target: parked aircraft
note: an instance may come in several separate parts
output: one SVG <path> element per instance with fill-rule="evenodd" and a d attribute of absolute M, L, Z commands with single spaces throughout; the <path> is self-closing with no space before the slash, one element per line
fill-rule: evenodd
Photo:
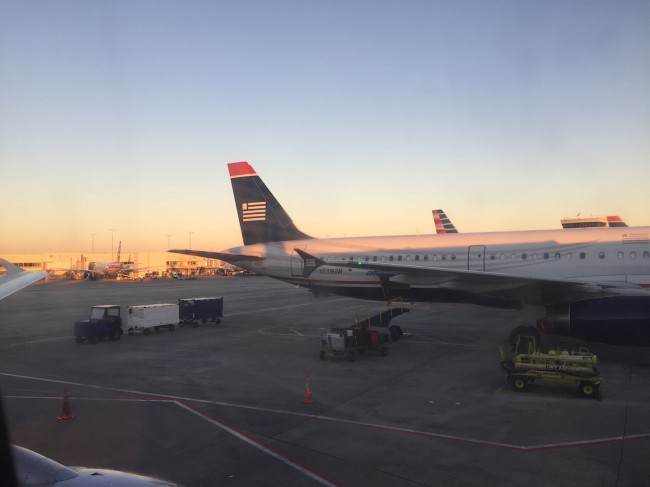
<path fill-rule="evenodd" d="M 116 277 L 123 270 L 123 265 L 120 261 L 121 249 L 121 240 L 118 246 L 117 256 L 115 261 L 107 262 L 90 262 L 87 271 L 81 271 L 91 279 L 97 279 L 103 277 Z"/>
<path fill-rule="evenodd" d="M 432 210 L 433 217 L 437 234 L 454 233 L 458 233 L 458 231 L 442 209 L 438 209 L 436 210 Z"/>
<path fill-rule="evenodd" d="M 67 467 L 53 460 L 28 449 L 12 444 L 10 449 L 3 406 L 0 400 L 0 470 L 0 485 L 9 487 L 46 486 L 51 487 L 100 486 L 145 487 L 173 487 L 178 485 L 160 479 L 114 470 L 79 467 Z M 28 272 L 1 258 L 0 263 L 6 270 L 8 274 L 0 278 L 0 300 L 46 276 L 47 272 Z"/>
<path fill-rule="evenodd" d="M 586 217 L 566 218 L 561 220 L 561 226 L 566 229 L 598 227 L 628 227 L 628 225 L 622 220 L 620 216 L 613 215 L 604 217 Z M 442 209 L 432 210 L 434 222 L 437 234 L 446 233 L 458 233 L 458 231 L 450 220 L 446 215 Z"/>
<path fill-rule="evenodd" d="M 543 332 L 596 341 L 629 345 L 650 345 L 650 227 L 621 227 L 587 228 L 574 232 L 559 229 L 554 230 L 316 239 L 300 231 L 252 167 L 246 161 L 228 164 L 244 245 L 219 252 L 175 249 L 170 252 L 219 259 L 252 271 L 313 290 L 375 300 L 402 299 L 407 302 L 458 302 L 521 309 L 526 323 L 535 324 Z"/>
<path fill-rule="evenodd" d="M 602 227 L 628 227 L 628 225 L 622 220 L 620 216 L 613 215 L 604 217 L 580 217 L 579 215 L 575 218 L 565 218 L 561 220 L 562 228 L 568 229 L 579 228 Z"/>

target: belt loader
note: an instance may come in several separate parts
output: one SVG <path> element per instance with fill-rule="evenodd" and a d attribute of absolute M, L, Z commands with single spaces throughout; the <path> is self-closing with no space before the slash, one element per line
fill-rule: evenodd
<path fill-rule="evenodd" d="M 389 352 L 389 344 L 391 339 L 398 340 L 402 333 L 401 328 L 390 326 L 391 318 L 410 311 L 408 308 L 398 307 L 400 308 L 391 308 L 362 320 L 357 316 L 355 324 L 349 327 L 333 328 L 329 332 L 322 335 L 319 356 L 321 360 L 340 358 L 347 358 L 350 362 L 354 362 L 358 353 L 364 353 L 368 351 L 376 351 L 382 356 L 387 356 Z"/>

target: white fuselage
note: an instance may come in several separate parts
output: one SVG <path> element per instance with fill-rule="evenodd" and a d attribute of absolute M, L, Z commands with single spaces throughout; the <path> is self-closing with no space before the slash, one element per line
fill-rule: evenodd
<path fill-rule="evenodd" d="M 301 240 L 266 243 L 234 248 L 226 252 L 263 257 L 261 261 L 237 264 L 257 273 L 305 286 L 350 287 L 379 287 L 379 279 L 375 273 L 362 268 L 346 268 L 322 265 L 306 278 L 303 274 L 303 260 L 293 250 L 298 248 L 326 262 L 338 263 L 352 261 L 457 270 L 483 271 L 489 273 L 532 278 L 571 280 L 586 282 L 624 282 L 650 288 L 650 227 L 630 227 L 569 230 L 527 231 L 408 236 L 396 236 Z M 438 286 L 436 276 L 419 276 L 416 283 L 410 276 L 409 285 Z M 399 282 L 400 276 L 396 275 L 390 281 Z"/>

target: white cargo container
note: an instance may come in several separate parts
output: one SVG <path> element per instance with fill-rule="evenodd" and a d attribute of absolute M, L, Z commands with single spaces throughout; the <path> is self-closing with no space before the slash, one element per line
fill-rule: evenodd
<path fill-rule="evenodd" d="M 131 306 L 128 307 L 128 327 L 127 329 L 129 334 L 142 333 L 149 336 L 152 328 L 156 331 L 163 327 L 167 328 L 170 331 L 174 331 L 175 327 L 179 322 L 179 308 L 177 304 L 149 304 L 151 305 Z"/>

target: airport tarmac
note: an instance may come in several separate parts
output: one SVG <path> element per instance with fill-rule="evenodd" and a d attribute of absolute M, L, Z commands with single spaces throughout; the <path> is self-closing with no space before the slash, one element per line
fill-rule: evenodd
<path fill-rule="evenodd" d="M 319 336 L 331 327 L 352 324 L 355 316 L 382 309 L 382 304 L 334 296 L 315 297 L 305 290 L 259 276 L 186 280 L 67 282 L 38 283 L 0 302 L 0 380 L 12 441 L 66 464 L 119 469 L 157 476 L 189 486 L 317 486 L 459 486 L 546 485 L 622 487 L 648 485 L 650 469 L 650 350 L 589 344 L 601 361 L 601 400 L 578 398 L 574 386 L 538 384 L 529 393 L 512 392 L 500 367 L 499 346 L 506 346 L 507 333 L 520 322 L 518 312 L 467 305 L 440 304 L 420 307 L 395 319 L 408 335 L 391 345 L 388 357 L 367 353 L 352 361 L 319 361 Z M 161 331 L 148 336 L 123 336 L 120 341 L 76 344 L 72 336 L 73 322 L 86 318 L 92 304 L 120 304 L 125 315 L 126 306 L 166 302 L 201 296 L 224 296 L 223 323 Z M 73 419 L 60 422 L 64 389 L 68 392 Z M 304 404 L 307 380 L 314 403 Z M 570 346 L 584 343 L 565 341 Z"/>

